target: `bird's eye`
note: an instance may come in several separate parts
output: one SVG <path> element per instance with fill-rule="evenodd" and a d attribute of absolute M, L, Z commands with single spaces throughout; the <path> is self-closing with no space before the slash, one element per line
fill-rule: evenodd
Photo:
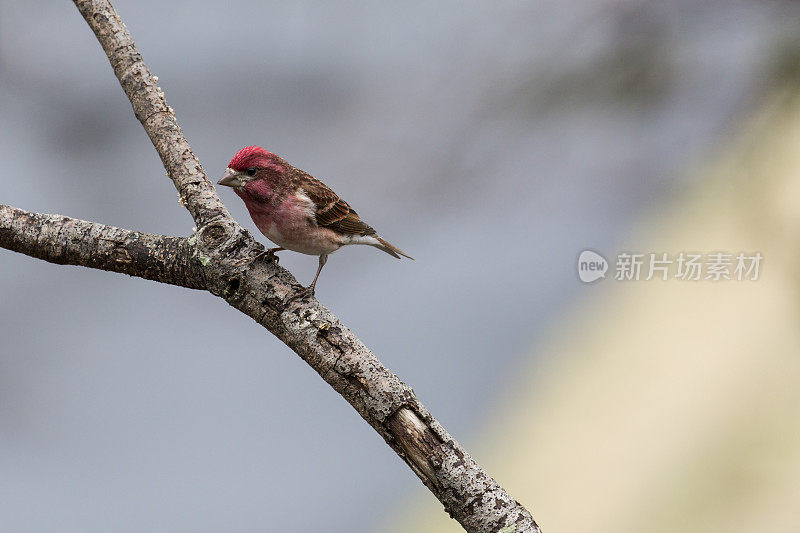
<path fill-rule="evenodd" d="M 256 168 L 254 167 L 251 167 L 247 168 L 246 172 L 248 176 L 254 176 L 256 173 Z"/>

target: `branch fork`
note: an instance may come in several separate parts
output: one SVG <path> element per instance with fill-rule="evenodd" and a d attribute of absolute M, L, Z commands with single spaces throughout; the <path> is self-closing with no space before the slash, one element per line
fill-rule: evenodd
<path fill-rule="evenodd" d="M 479 467 L 462 446 L 456 442 L 419 401 L 412 389 L 386 368 L 369 349 L 326 308 L 313 298 L 298 297 L 304 289 L 287 270 L 261 257 L 264 247 L 231 217 L 196 158 L 160 88 L 144 62 L 122 20 L 107 0 L 73 0 L 105 51 L 138 119 L 142 123 L 178 192 L 179 200 L 192 216 L 198 230 L 188 238 L 143 233 L 57 215 L 32 213 L 0 204 L 0 247 L 58 264 L 76 265 L 126 274 L 169 284 L 206 291 L 222 298 L 275 335 L 301 357 L 357 411 L 418 476 L 444 506 L 445 510 L 469 532 L 540 532 L 530 513 Z"/>

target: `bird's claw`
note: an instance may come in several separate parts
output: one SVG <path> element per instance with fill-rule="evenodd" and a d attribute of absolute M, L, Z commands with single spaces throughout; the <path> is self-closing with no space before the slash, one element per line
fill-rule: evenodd
<path fill-rule="evenodd" d="M 315 288 L 312 284 L 311 286 L 305 287 L 300 291 L 301 297 L 306 298 L 311 298 L 315 296 Z"/>
<path fill-rule="evenodd" d="M 291 296 L 287 299 L 287 303 L 292 301 L 297 300 L 311 299 L 315 295 L 315 291 L 313 286 L 306 287 L 302 287 L 298 290 L 297 290 L 295 294 Z"/>
<path fill-rule="evenodd" d="M 269 262 L 274 262 L 277 266 L 279 263 L 279 258 L 275 253 L 275 251 L 270 249 L 271 250 L 266 250 L 264 255 L 264 259 Z"/>
<path fill-rule="evenodd" d="M 277 266 L 279 263 L 279 258 L 276 254 L 276 249 L 264 249 L 259 252 L 255 255 L 254 261 L 257 261 L 263 259 L 269 262 L 274 262 Z"/>

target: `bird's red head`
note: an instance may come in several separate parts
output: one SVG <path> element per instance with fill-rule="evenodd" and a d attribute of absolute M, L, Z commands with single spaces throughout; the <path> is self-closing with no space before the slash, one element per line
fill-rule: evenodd
<path fill-rule="evenodd" d="M 245 172 L 248 168 L 265 169 L 269 169 L 281 173 L 286 171 L 286 163 L 280 157 L 257 146 L 249 146 L 238 151 L 229 163 L 228 167 L 238 172 Z"/>
<path fill-rule="evenodd" d="M 291 180 L 288 179 L 289 171 L 292 167 L 280 157 L 257 146 L 249 146 L 238 151 L 230 162 L 223 176 L 217 183 L 220 185 L 232 187 L 238 196 L 242 197 L 249 208 L 253 205 L 270 201 L 290 184 Z"/>

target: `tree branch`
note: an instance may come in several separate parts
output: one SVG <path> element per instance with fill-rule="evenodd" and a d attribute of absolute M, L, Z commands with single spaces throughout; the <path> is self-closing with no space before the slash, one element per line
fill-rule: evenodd
<path fill-rule="evenodd" d="M 206 289 L 203 270 L 191 257 L 191 247 L 186 237 L 170 237 L 132 231 L 58 215 L 38 214 L 0 204 L 0 247 L 15 251 L 56 264 L 81 266 L 125 274 L 174 285 L 196 289 Z"/>
<path fill-rule="evenodd" d="M 103 47 L 120 82 L 199 229 L 192 240 L 141 234 L 52 215 L 35 215 L 10 208 L 1 209 L 0 242 L 4 247 L 57 263 L 79 264 L 209 290 L 265 327 L 304 359 L 322 378 L 344 397 L 405 461 L 442 503 L 446 511 L 469 532 L 540 532 L 530 513 L 493 480 L 427 411 L 410 388 L 387 369 L 363 343 L 317 300 L 301 298 L 301 287 L 287 270 L 253 257 L 253 253 L 264 248 L 230 217 L 183 135 L 171 109 L 139 54 L 127 29 L 108 0 L 73 0 Z M 131 263 L 114 259 L 115 254 L 131 257 Z M 98 239 L 105 231 L 112 241 Z M 163 255 L 171 246 L 174 257 Z M 84 233 L 73 230 L 77 226 L 84 227 Z M 139 248 L 142 237 L 148 245 Z"/>
<path fill-rule="evenodd" d="M 157 80 L 144 63 L 128 30 L 109 1 L 75 0 L 74 3 L 100 42 L 123 89 L 131 102 L 136 117 L 142 124 L 160 157 L 163 164 L 195 222 L 198 228 L 217 218 L 230 218 L 230 214 L 216 193 L 178 124 L 172 108 L 167 105 L 164 94 L 157 84 Z"/>

